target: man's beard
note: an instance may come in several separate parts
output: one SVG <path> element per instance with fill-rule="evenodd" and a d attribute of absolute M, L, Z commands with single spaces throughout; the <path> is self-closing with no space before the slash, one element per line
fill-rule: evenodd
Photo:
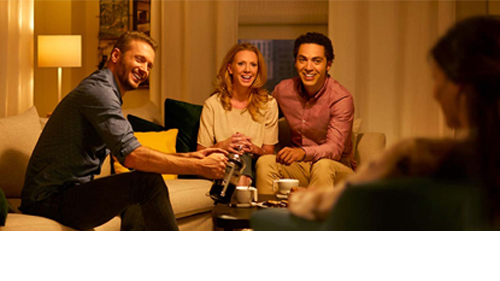
<path fill-rule="evenodd" d="M 120 83 L 121 83 L 125 91 L 129 91 L 135 89 L 136 89 L 129 81 L 129 75 L 127 69 L 127 67 L 124 60 L 122 59 L 120 62 L 119 66 L 119 70 L 118 77 L 120 79 Z"/>

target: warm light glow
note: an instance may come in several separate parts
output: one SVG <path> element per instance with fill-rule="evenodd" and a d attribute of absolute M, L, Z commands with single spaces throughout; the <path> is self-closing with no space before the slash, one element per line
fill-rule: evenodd
<path fill-rule="evenodd" d="M 58 35 L 56 36 L 42 35 L 38 37 L 38 67 L 81 67 L 82 56 L 81 45 L 81 35 Z"/>

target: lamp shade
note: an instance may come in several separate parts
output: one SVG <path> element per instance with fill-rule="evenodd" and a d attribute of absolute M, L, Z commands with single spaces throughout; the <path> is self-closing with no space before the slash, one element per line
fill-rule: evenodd
<path fill-rule="evenodd" d="M 81 67 L 82 56 L 81 45 L 81 35 L 40 35 L 38 38 L 38 67 Z"/>

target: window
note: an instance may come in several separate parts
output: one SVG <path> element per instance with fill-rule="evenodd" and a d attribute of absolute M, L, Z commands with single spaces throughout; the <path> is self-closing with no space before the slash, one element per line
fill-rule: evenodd
<path fill-rule="evenodd" d="M 250 43 L 257 47 L 261 52 L 265 60 L 268 71 L 267 82 L 265 88 L 270 92 L 272 92 L 275 86 L 281 81 L 292 77 L 296 75 L 296 72 L 294 66 L 293 50 L 294 40 L 239 40 L 239 43 Z"/>
<path fill-rule="evenodd" d="M 268 70 L 268 80 L 265 87 L 271 92 L 278 83 L 285 79 L 291 78 L 297 75 L 294 65 L 293 48 L 294 42 L 297 37 L 308 32 L 318 32 L 328 35 L 328 1 L 323 0 L 320 1 L 240 1 L 239 8 L 239 26 L 238 30 L 239 38 L 239 43 L 250 43 L 256 46 L 261 52 L 265 59 Z"/>

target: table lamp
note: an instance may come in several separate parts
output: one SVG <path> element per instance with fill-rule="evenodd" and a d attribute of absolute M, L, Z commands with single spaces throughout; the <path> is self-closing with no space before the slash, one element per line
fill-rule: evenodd
<path fill-rule="evenodd" d="M 58 103 L 61 99 L 62 71 L 62 67 L 81 67 L 82 47 L 81 47 L 81 35 L 40 35 L 38 38 L 38 67 L 58 67 Z"/>

